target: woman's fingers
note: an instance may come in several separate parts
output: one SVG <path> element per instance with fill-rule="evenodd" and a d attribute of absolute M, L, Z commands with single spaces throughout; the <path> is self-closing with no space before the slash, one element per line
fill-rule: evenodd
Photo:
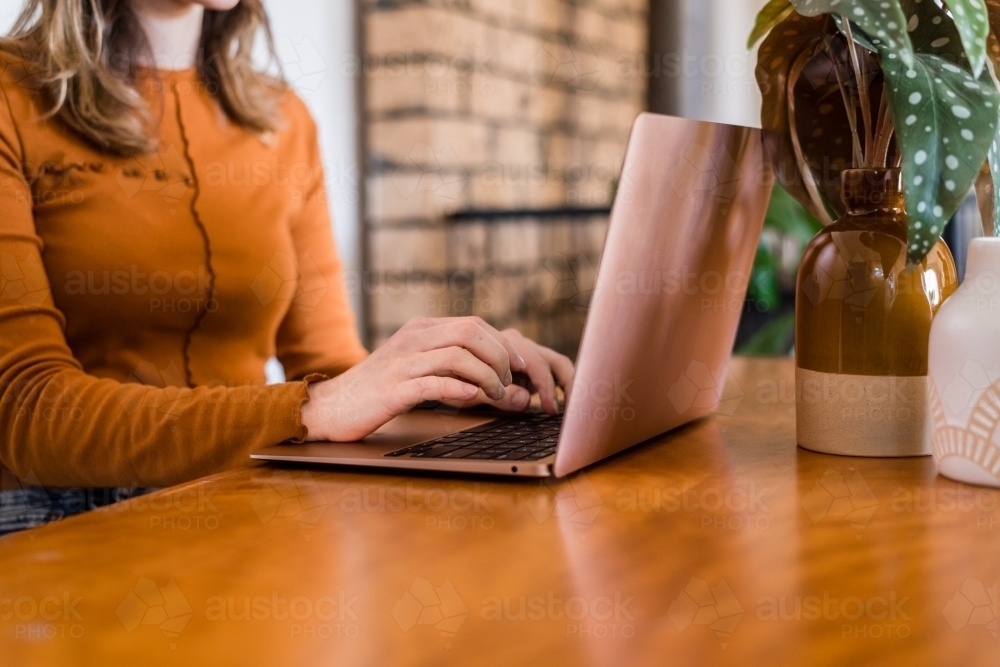
<path fill-rule="evenodd" d="M 548 364 L 537 353 L 527 352 L 527 366 L 526 372 L 537 390 L 543 410 L 549 414 L 556 414 L 559 410 L 555 387 L 555 381 Z"/>
<path fill-rule="evenodd" d="M 558 411 L 557 383 L 568 395 L 571 390 L 575 371 L 572 361 L 563 355 L 530 341 L 515 330 L 508 330 L 501 333 L 478 317 L 436 319 L 418 318 L 410 321 L 404 328 L 408 333 L 403 344 L 408 351 L 420 355 L 406 377 L 456 377 L 477 388 L 476 397 L 462 397 L 461 401 L 487 403 L 506 410 L 524 410 L 530 399 L 529 392 L 512 384 L 513 372 L 525 373 L 538 392 L 542 408 L 553 415 Z"/>
<path fill-rule="evenodd" d="M 490 398 L 480 389 L 477 395 L 472 400 L 454 401 L 446 401 L 447 404 L 457 408 L 463 409 L 479 405 L 488 405 L 507 412 L 522 412 L 530 406 L 531 400 L 531 392 L 522 387 L 515 385 L 506 388 L 506 394 L 502 399 L 496 400 Z"/>
<path fill-rule="evenodd" d="M 408 377 L 438 376 L 445 377 L 456 376 L 462 380 L 479 387 L 485 396 L 494 401 L 503 399 L 506 393 L 504 386 L 493 369 L 465 348 L 454 346 L 421 353 L 410 363 L 410 367 L 406 371 Z"/>
<path fill-rule="evenodd" d="M 508 354 L 510 369 L 515 372 L 519 372 L 525 369 L 526 363 L 519 351 L 509 338 L 486 322 L 477 317 L 472 319 L 478 323 L 496 340 L 504 347 Z"/>
<path fill-rule="evenodd" d="M 502 399 L 496 400 L 491 399 L 485 395 L 481 395 L 482 402 L 504 411 L 517 412 L 524 411 L 529 406 L 531 399 L 531 393 L 525 388 L 513 384 L 506 388 L 506 394 Z"/>
<path fill-rule="evenodd" d="M 526 362 L 526 367 L 523 372 L 527 375 L 538 392 L 542 408 L 549 414 L 556 414 L 558 410 L 558 403 L 555 390 L 555 381 L 548 362 L 539 353 L 539 346 L 513 330 L 507 330 L 506 334 L 522 352 L 522 356 Z"/>
<path fill-rule="evenodd" d="M 542 357 L 550 366 L 558 384 L 566 392 L 567 399 L 570 394 L 575 376 L 575 368 L 573 363 L 568 357 L 543 346 L 537 345 L 538 352 Z"/>
<path fill-rule="evenodd" d="M 406 324 L 405 328 L 415 332 L 445 326 L 457 326 L 462 331 L 479 334 L 485 332 L 505 349 L 509 357 L 509 366 L 512 371 L 517 372 L 523 370 L 524 362 L 511 342 L 505 335 L 477 316 L 471 317 L 441 318 L 413 318 Z M 426 342 L 426 338 L 421 337 L 420 340 Z"/>
<path fill-rule="evenodd" d="M 416 330 L 412 333 L 414 344 L 417 352 L 426 352 L 441 348 L 458 347 L 466 349 L 492 368 L 503 385 L 509 384 L 512 380 L 510 344 L 505 338 L 503 344 L 472 318 L 441 320 L 438 325 Z"/>
<path fill-rule="evenodd" d="M 477 397 L 479 390 L 476 386 L 454 378 L 434 376 L 423 376 L 398 383 L 392 393 L 393 398 L 400 412 L 404 411 L 426 401 L 459 402 L 471 401 Z"/>

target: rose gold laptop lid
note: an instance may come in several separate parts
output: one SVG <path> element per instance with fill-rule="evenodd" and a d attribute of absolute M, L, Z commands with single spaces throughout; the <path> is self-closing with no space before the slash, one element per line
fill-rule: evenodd
<path fill-rule="evenodd" d="M 553 473 L 560 477 L 673 428 L 713 412 L 718 405 L 770 194 L 772 177 L 764 162 L 759 130 L 644 113 L 634 122 L 611 218 L 603 255 L 579 353 L 576 380 L 568 401 Z"/>

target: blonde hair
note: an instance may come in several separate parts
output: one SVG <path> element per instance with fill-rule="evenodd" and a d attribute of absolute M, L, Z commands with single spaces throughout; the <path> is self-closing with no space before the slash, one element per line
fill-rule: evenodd
<path fill-rule="evenodd" d="M 152 56 L 148 42 L 127 0 L 28 0 L 9 36 L 0 40 L 0 49 L 25 59 L 32 85 L 40 91 L 48 116 L 56 118 L 101 151 L 119 154 L 154 151 L 157 145 L 148 102 L 135 86 L 141 55 Z M 268 20 L 260 0 L 244 0 L 228 11 L 205 10 L 196 64 L 201 80 L 233 123 L 258 134 L 277 129 L 279 118 L 277 105 L 285 84 L 280 75 L 272 76 L 254 69 L 252 61 L 253 41 L 261 31 L 274 61 L 274 48 Z"/>

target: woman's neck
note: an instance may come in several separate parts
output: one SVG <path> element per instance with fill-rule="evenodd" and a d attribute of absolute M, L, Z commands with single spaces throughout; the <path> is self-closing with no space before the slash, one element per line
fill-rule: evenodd
<path fill-rule="evenodd" d="M 140 57 L 141 64 L 160 69 L 186 69 L 195 66 L 204 10 L 201 5 L 181 0 L 131 0 L 130 6 L 146 36 L 154 62 L 147 62 L 149 53 Z"/>

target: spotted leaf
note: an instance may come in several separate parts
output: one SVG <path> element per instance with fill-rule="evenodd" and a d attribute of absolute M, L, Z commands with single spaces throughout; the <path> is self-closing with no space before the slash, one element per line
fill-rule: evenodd
<path fill-rule="evenodd" d="M 932 54 L 947 60 L 966 69 L 972 70 L 977 78 L 980 74 L 972 65 L 964 48 L 957 25 L 947 13 L 936 3 L 930 0 L 901 0 L 901 6 L 905 15 L 912 45 L 916 51 L 925 54 Z M 887 53 L 887 57 L 891 60 L 894 53 L 888 45 L 876 41 L 877 46 Z"/>
<path fill-rule="evenodd" d="M 748 39 L 747 48 L 752 49 L 757 42 L 766 35 L 777 25 L 786 19 L 794 10 L 790 0 L 770 0 L 761 11 L 757 15 L 754 27 Z"/>
<path fill-rule="evenodd" d="M 797 12 L 807 16 L 816 16 L 822 14 L 835 14 L 849 17 L 852 23 L 856 23 L 870 37 L 881 41 L 908 64 L 912 62 L 913 50 L 907 30 L 906 19 L 898 0 L 791 0 Z"/>
<path fill-rule="evenodd" d="M 983 0 L 944 0 L 951 11 L 952 17 L 972 68 L 974 75 L 979 76 L 985 64 L 986 52 L 986 41 L 990 31 L 986 5 Z"/>
<path fill-rule="evenodd" d="M 760 46 L 755 74 L 762 97 L 761 121 L 765 148 L 780 183 L 818 219 L 830 221 L 824 205 L 810 195 L 806 180 L 812 176 L 800 173 L 791 140 L 788 96 L 790 84 L 794 92 L 796 82 L 792 76 L 793 65 L 801 58 L 812 58 L 827 37 L 836 34 L 836 28 L 827 16 L 807 17 L 793 12 L 770 32 Z"/>
<path fill-rule="evenodd" d="M 908 258 L 911 263 L 919 263 L 936 242 L 949 218 L 955 213 L 977 176 L 997 129 L 997 112 L 1000 96 L 987 73 L 976 80 L 971 72 L 939 56 L 917 52 L 911 68 L 899 59 L 883 62 L 889 105 L 903 158 L 903 171 L 909 229 Z"/>

